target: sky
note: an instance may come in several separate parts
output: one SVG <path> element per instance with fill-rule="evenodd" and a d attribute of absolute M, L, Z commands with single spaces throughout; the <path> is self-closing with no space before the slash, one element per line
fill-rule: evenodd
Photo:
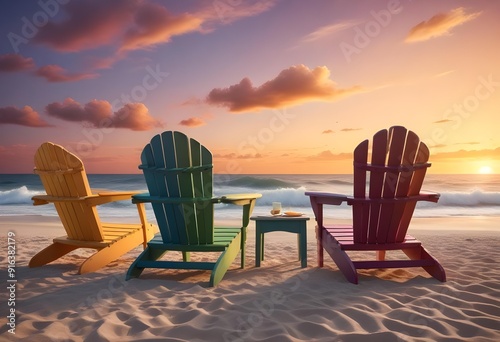
<path fill-rule="evenodd" d="M 447 174 L 500 173 L 500 43 L 500 2 L 487 0 L 427 1 L 395 0 L 275 0 L 263 1 L 223 0 L 152 1 L 130 0 L 40 0 L 10 2 L 0 14 L 0 173 L 32 173 L 34 152 L 45 140 L 62 145 L 82 159 L 88 173 L 139 173 L 140 152 L 153 136 L 167 130 L 176 130 L 196 139 L 213 152 L 215 173 L 225 174 L 352 174 L 352 152 L 358 143 L 391 126 L 402 125 L 415 132 L 430 148 L 430 173 Z"/>

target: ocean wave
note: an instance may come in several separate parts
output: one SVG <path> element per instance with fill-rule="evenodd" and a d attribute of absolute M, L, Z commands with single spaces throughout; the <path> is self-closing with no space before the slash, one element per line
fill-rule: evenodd
<path fill-rule="evenodd" d="M 331 180 L 326 181 L 326 183 L 333 185 L 346 185 L 351 186 L 353 185 L 352 181 L 337 180 L 333 179 Z"/>
<path fill-rule="evenodd" d="M 21 204 L 31 204 L 32 202 L 31 198 L 36 195 L 45 194 L 42 192 L 29 190 L 26 186 L 22 186 L 13 190 L 0 191 L 0 205 Z"/>
<path fill-rule="evenodd" d="M 238 178 L 229 180 L 220 184 L 220 185 L 227 186 L 247 188 L 262 189 L 268 189 L 287 188 L 292 187 L 295 185 L 292 183 L 273 178 L 260 178 L 248 176 Z"/>
<path fill-rule="evenodd" d="M 463 206 L 467 207 L 474 206 L 500 206 L 500 192 L 488 192 L 477 190 L 475 190 L 471 192 L 448 192 L 442 193 L 440 199 L 438 203 L 442 206 Z"/>

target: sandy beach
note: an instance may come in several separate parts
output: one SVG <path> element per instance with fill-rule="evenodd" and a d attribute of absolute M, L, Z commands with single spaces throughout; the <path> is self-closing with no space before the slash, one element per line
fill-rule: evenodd
<path fill-rule="evenodd" d="M 421 269 L 362 270 L 359 285 L 352 285 L 346 281 L 331 259 L 327 258 L 323 269 L 316 267 L 316 250 L 313 219 L 308 223 L 308 268 L 299 268 L 295 235 L 285 233 L 269 233 L 266 238 L 266 258 L 259 269 L 255 267 L 255 222 L 250 223 L 247 244 L 247 267 L 241 270 L 237 259 L 217 288 L 208 288 L 208 273 L 203 271 L 146 270 L 140 279 L 124 280 L 126 270 L 140 251 L 139 247 L 95 273 L 77 276 L 77 267 L 91 251 L 76 251 L 44 267 L 31 269 L 27 267 L 30 258 L 39 250 L 49 244 L 52 238 L 64 234 L 58 218 L 37 216 L 13 217 L 2 216 L 0 220 L 0 234 L 5 242 L 10 231 L 15 234 L 16 259 L 15 278 L 15 330 L 3 323 L 0 329 L 0 340 L 19 341 L 332 341 L 500 341 L 500 263 L 500 233 L 498 217 L 479 218 L 413 219 L 410 230 L 441 263 L 447 272 L 448 281 L 442 284 L 428 275 Z M 4 292 L 8 292 L 7 253 L 5 243 L 1 257 Z M 2 322 L 6 321 L 12 299 L 11 293 L 9 302 L 2 300 Z"/>

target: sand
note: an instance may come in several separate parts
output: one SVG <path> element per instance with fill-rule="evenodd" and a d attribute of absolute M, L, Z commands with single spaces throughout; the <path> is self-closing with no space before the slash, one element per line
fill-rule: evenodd
<path fill-rule="evenodd" d="M 441 263 L 447 272 L 448 281 L 442 284 L 418 268 L 360 271 L 360 285 L 348 284 L 331 259 L 326 258 L 324 269 L 316 267 L 316 250 L 313 219 L 308 226 L 308 268 L 299 268 L 295 235 L 285 233 L 269 233 L 266 238 L 266 258 L 259 269 L 254 267 L 255 223 L 250 223 L 247 245 L 247 267 L 241 270 L 237 259 L 217 288 L 208 287 L 209 273 L 204 271 L 145 270 L 141 279 L 123 280 L 128 267 L 140 251 L 139 247 L 95 273 L 77 276 L 77 267 L 90 252 L 75 252 L 43 267 L 31 269 L 27 267 L 30 257 L 50 243 L 52 238 L 64 234 L 57 217 L 0 217 L 2 280 L 2 287 L 7 296 L 2 296 L 0 340 L 17 341 L 312 341 L 500 341 L 500 218 L 413 219 L 410 230 Z M 9 290 L 6 243 L 8 232 L 15 232 L 16 261 L 14 298 Z M 15 301 L 15 331 L 7 325 L 10 306 Z"/>

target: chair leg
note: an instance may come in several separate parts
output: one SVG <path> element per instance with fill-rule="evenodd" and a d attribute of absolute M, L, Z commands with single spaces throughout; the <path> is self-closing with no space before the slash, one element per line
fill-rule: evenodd
<path fill-rule="evenodd" d="M 318 267 L 323 267 L 324 263 L 324 257 L 323 246 L 321 228 L 318 226 L 316 226 L 317 247 L 317 261 Z"/>
<path fill-rule="evenodd" d="M 243 269 L 245 268 L 246 256 L 246 245 L 247 231 L 247 227 L 242 227 L 241 232 L 241 268 Z"/>
<path fill-rule="evenodd" d="M 444 268 L 441 265 L 424 247 L 421 246 L 417 248 L 407 249 L 402 250 L 410 259 L 415 260 L 433 260 L 433 266 L 423 266 L 424 270 L 436 279 L 442 282 L 446 282 L 446 276 Z"/>
<path fill-rule="evenodd" d="M 299 249 L 299 259 L 301 262 L 301 267 L 303 268 L 307 267 L 307 233 L 306 229 L 304 229 L 298 234 L 297 234 Z"/>
<path fill-rule="evenodd" d="M 212 287 L 217 286 L 222 279 L 232 263 L 235 259 L 237 255 L 241 248 L 241 243 L 242 235 L 240 232 L 233 240 L 226 249 L 219 257 L 215 265 L 211 274 L 210 281 L 210 286 Z"/>
<path fill-rule="evenodd" d="M 336 240 L 325 232 L 323 236 L 323 244 L 324 248 L 332 258 L 335 263 L 339 269 L 343 274 L 348 281 L 354 284 L 358 284 L 358 278 L 357 271 L 352 261 L 345 251 L 340 248 Z"/>
<path fill-rule="evenodd" d="M 76 249 L 81 247 L 70 245 L 62 244 L 57 242 L 50 245 L 39 252 L 34 256 L 32 258 L 29 263 L 29 268 L 35 267 L 39 267 L 49 263 L 59 258 Z"/>
<path fill-rule="evenodd" d="M 141 262 L 146 261 L 155 261 L 161 258 L 168 250 L 157 249 L 153 249 L 148 246 L 134 261 L 129 268 L 127 272 L 125 280 L 128 280 L 132 278 L 138 278 L 146 267 L 139 266 Z"/>
<path fill-rule="evenodd" d="M 83 274 L 96 271 L 130 251 L 139 246 L 143 241 L 143 235 L 142 230 L 138 230 L 101 249 L 86 260 L 81 265 L 78 273 Z"/>

